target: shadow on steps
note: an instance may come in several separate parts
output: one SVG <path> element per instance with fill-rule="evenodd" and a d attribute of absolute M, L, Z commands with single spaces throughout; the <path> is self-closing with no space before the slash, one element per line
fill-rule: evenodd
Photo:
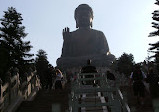
<path fill-rule="evenodd" d="M 68 83 L 63 90 L 46 90 L 40 89 L 38 93 L 33 101 L 23 101 L 20 106 L 17 110 L 16 112 L 50 112 L 52 111 L 52 107 L 56 107 L 56 105 L 59 105 L 61 110 L 61 112 L 65 112 L 69 107 L 68 103 L 69 99 L 68 100 L 68 95 L 70 92 L 70 86 Z"/>

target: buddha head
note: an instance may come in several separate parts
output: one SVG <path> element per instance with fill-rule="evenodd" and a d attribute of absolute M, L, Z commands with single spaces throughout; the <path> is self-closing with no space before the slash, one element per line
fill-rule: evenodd
<path fill-rule="evenodd" d="M 78 6 L 75 10 L 74 19 L 75 17 L 76 23 L 76 28 L 81 28 L 90 27 L 88 28 L 92 27 L 93 15 L 93 11 L 91 7 L 89 5 L 85 4 L 82 4 Z"/>

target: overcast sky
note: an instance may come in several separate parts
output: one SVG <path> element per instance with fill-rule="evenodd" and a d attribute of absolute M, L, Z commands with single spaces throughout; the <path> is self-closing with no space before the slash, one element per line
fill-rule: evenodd
<path fill-rule="evenodd" d="M 71 31 L 76 30 L 76 26 L 74 18 L 74 11 L 76 7 L 81 4 L 87 4 L 91 6 L 94 12 L 93 29 L 102 31 L 105 35 L 109 45 L 110 51 L 117 58 L 123 54 L 123 52 L 130 53 L 134 55 L 135 62 L 140 62 L 144 60 L 147 56 L 147 49 L 149 48 L 148 43 L 152 43 L 157 41 L 158 37 L 148 37 L 149 33 L 156 30 L 151 27 L 152 17 L 152 12 L 156 9 L 158 9 L 157 5 L 154 4 L 156 0 L 0 0 L 0 19 L 4 15 L 3 11 L 5 11 L 11 6 L 17 9 L 17 12 L 21 13 L 23 18 L 23 25 L 26 27 L 25 32 L 28 33 L 26 38 L 31 41 L 32 48 L 31 53 L 37 54 L 37 50 L 41 49 L 45 50 L 48 55 L 48 59 L 50 63 L 54 66 L 56 65 L 56 59 L 60 57 L 61 55 L 62 46 L 63 42 L 62 31 L 65 27 L 69 27 Z"/>

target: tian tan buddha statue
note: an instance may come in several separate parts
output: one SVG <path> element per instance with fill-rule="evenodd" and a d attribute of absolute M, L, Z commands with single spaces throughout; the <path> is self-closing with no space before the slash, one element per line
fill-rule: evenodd
<path fill-rule="evenodd" d="M 75 10 L 74 19 L 75 17 L 76 22 L 76 26 L 77 30 L 75 31 L 70 32 L 69 28 L 65 28 L 63 31 L 63 41 L 64 39 L 61 57 L 57 59 L 57 66 L 59 67 L 66 68 L 75 67 L 79 67 L 85 65 L 87 60 L 90 59 L 92 60 L 92 64 L 96 66 L 108 66 L 114 59 L 115 58 L 114 55 L 110 54 L 109 49 L 109 47 L 105 36 L 103 32 L 96 30 L 92 29 L 93 14 L 93 10 L 92 9 L 89 5 L 85 4 L 80 4 Z"/>

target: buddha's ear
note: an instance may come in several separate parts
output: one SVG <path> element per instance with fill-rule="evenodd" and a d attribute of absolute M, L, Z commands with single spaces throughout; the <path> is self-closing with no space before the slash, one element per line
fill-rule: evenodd
<path fill-rule="evenodd" d="M 79 28 L 79 26 L 77 22 L 76 23 L 76 28 Z"/>
<path fill-rule="evenodd" d="M 93 24 L 92 26 L 92 21 L 90 24 L 90 25 L 92 29 Z"/>

